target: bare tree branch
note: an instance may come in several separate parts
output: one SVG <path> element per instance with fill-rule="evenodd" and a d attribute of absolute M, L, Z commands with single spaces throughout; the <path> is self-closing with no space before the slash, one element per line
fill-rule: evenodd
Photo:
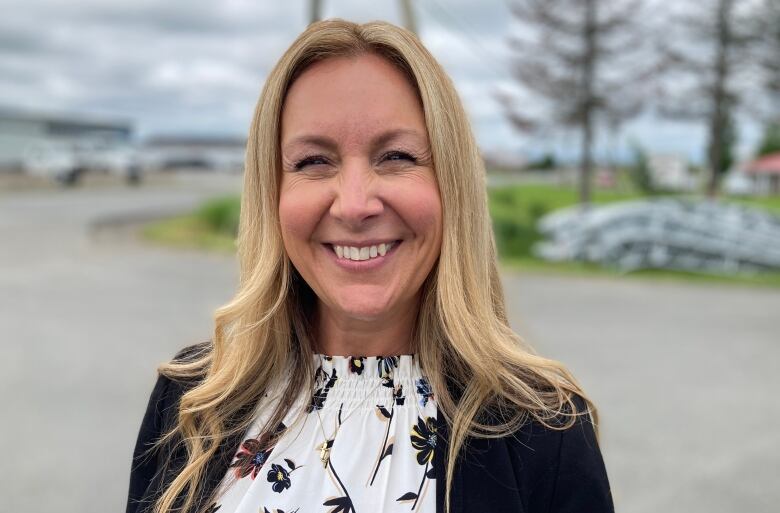
<path fill-rule="evenodd" d="M 524 88 L 542 100 L 546 109 L 542 117 L 533 118 L 530 114 L 519 114 L 511 102 L 502 101 L 505 112 L 512 125 L 522 132 L 553 124 L 561 128 L 576 128 L 581 135 L 580 184 L 580 202 L 589 203 L 593 144 L 597 134 L 597 123 L 602 120 L 612 129 L 639 113 L 643 104 L 643 92 L 647 91 L 655 64 L 636 66 L 637 57 L 647 44 L 640 23 L 644 0 L 514 0 L 510 6 L 514 17 L 529 30 L 511 39 L 510 46 L 515 53 L 511 69 L 513 75 Z M 623 62 L 632 63 L 632 75 L 627 75 L 615 66 Z"/>

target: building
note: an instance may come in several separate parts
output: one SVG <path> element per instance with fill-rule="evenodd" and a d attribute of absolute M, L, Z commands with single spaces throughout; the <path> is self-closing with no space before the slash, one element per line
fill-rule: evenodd
<path fill-rule="evenodd" d="M 743 168 L 743 175 L 751 181 L 753 193 L 761 195 L 780 195 L 780 152 L 776 152 L 761 157 L 749 163 Z"/>
<path fill-rule="evenodd" d="M 120 147 L 126 147 L 132 144 L 133 131 L 131 123 L 126 120 L 102 118 L 77 114 L 61 114 L 26 111 L 19 109 L 0 107 L 0 172 L 20 172 L 58 176 L 82 165 L 85 158 Z"/>
<path fill-rule="evenodd" d="M 648 157 L 648 166 L 653 185 L 662 189 L 678 191 L 692 191 L 697 189 L 699 184 L 696 176 L 690 171 L 687 160 L 677 155 L 665 154 L 653 154 Z"/>
<path fill-rule="evenodd" d="M 143 144 L 144 166 L 149 169 L 160 170 L 185 169 L 199 169 L 226 172 L 243 172 L 246 144 L 246 139 L 241 137 L 193 136 L 159 136 L 147 139 Z"/>

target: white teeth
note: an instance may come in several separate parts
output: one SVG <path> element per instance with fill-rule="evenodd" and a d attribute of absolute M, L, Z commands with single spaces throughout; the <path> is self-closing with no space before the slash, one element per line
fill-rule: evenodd
<path fill-rule="evenodd" d="M 368 247 L 360 247 L 342 246 L 334 245 L 333 248 L 339 258 L 342 258 L 355 261 L 361 261 L 370 259 L 379 256 L 383 256 L 391 249 L 394 244 L 393 242 L 385 244 L 385 243 Z"/>

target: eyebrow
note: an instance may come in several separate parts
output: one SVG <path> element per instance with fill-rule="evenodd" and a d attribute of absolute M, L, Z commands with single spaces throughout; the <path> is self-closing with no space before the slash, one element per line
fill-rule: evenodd
<path fill-rule="evenodd" d="M 302 135 L 294 138 L 288 143 L 284 145 L 284 149 L 288 149 L 293 146 L 301 144 L 311 144 L 321 146 L 331 150 L 337 147 L 336 142 L 328 136 L 320 135 Z M 402 136 L 411 136 L 424 139 L 424 136 L 416 130 L 399 128 L 386 131 L 376 136 L 371 142 L 373 147 L 378 147 L 383 145 L 392 140 Z"/>

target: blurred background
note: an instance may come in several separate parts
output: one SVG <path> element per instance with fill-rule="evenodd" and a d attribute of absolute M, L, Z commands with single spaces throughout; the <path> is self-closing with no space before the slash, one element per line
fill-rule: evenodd
<path fill-rule="evenodd" d="M 780 414 L 778 408 L 780 345 L 780 0 L 484 0 L 395 0 L 191 1 L 4 0 L 0 28 L 0 385 L 3 398 L 0 487 L 4 511 L 106 512 L 124 509 L 133 446 L 158 365 L 182 347 L 211 337 L 213 310 L 230 298 L 238 282 L 234 249 L 246 138 L 251 114 L 266 75 L 287 46 L 314 19 L 338 17 L 360 22 L 381 18 L 414 30 L 452 77 L 469 114 L 488 169 L 489 197 L 512 326 L 544 355 L 565 361 L 600 408 L 602 447 L 618 512 L 775 512 L 780 504 Z"/>

